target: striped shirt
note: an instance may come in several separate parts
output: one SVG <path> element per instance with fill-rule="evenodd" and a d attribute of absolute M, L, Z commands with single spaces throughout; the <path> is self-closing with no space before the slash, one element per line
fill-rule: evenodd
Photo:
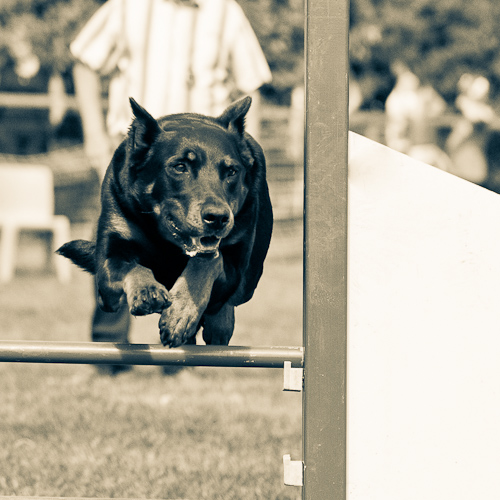
<path fill-rule="evenodd" d="M 107 124 L 110 135 L 125 134 L 132 118 L 128 101 L 129 96 L 133 97 L 154 116 L 187 111 L 216 116 L 229 104 L 235 92 L 250 93 L 271 80 L 270 70 L 255 34 L 241 8 L 234 0 L 196 0 L 196 4 L 178 0 L 108 0 L 91 18 L 70 46 L 73 56 L 95 71 L 105 75 L 111 75 Z"/>

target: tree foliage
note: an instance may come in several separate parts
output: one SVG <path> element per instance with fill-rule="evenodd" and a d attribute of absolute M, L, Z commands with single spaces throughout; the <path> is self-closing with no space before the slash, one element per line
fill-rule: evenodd
<path fill-rule="evenodd" d="M 369 102 L 381 105 L 394 82 L 390 69 L 391 63 L 398 60 L 407 64 L 424 83 L 431 83 L 450 103 L 455 98 L 458 79 L 465 72 L 481 74 L 489 79 L 494 90 L 500 94 L 500 2 L 495 0 L 351 0 L 350 53 L 352 74 L 360 81 Z M 70 68 L 72 63 L 68 47 L 78 30 L 104 0 L 0 0 L 0 71 L 11 56 L 12 47 L 23 37 L 27 40 L 44 67 L 64 72 Z M 274 75 L 273 88 L 279 93 L 303 83 L 304 11 L 304 0 L 238 0 L 246 13 L 259 38 Z"/>
<path fill-rule="evenodd" d="M 431 84 L 445 97 L 449 99 L 455 95 L 458 80 L 463 73 L 477 73 L 486 77 L 495 84 L 500 80 L 500 39 L 498 33 L 500 22 L 500 3 L 495 0 L 442 0 L 438 2 L 429 0 L 421 0 L 410 2 L 391 0 L 384 0 L 382 14 L 387 20 L 384 25 L 383 36 L 383 47 L 387 52 L 387 57 L 401 57 L 423 81 Z"/>
<path fill-rule="evenodd" d="M 96 9 L 101 2 L 94 0 L 2 0 L 0 7 L 0 52 L 2 56 L 0 64 L 5 64 L 14 51 L 15 45 L 23 42 L 29 44 L 34 54 L 38 57 L 42 66 L 62 72 L 67 70 L 72 64 L 68 46 L 78 30 Z"/>
<path fill-rule="evenodd" d="M 500 77 L 500 39 L 498 27 L 500 23 L 500 3 L 496 0 L 411 0 L 352 0 L 352 4 L 357 8 L 351 33 L 356 35 L 351 40 L 351 61 L 355 56 L 357 64 L 362 67 L 373 63 L 373 60 L 379 60 L 388 66 L 396 60 L 403 62 L 425 83 L 431 84 L 442 96 L 450 102 L 454 100 L 457 90 L 457 82 L 463 73 L 475 73 L 487 77 L 498 93 Z M 375 28 L 379 35 L 367 41 L 366 32 Z"/>
<path fill-rule="evenodd" d="M 273 74 L 273 85 L 278 91 L 284 91 L 303 84 L 304 78 L 303 74 L 304 70 L 304 0 L 238 0 L 250 21 L 259 39 Z"/>

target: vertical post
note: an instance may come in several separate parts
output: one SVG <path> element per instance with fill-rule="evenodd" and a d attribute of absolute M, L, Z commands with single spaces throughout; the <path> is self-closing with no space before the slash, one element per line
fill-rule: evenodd
<path fill-rule="evenodd" d="M 304 242 L 304 342 L 303 445 L 304 475 L 303 499 L 311 500 L 346 499 L 346 394 L 347 272 L 347 152 L 348 130 L 348 0 L 306 0 L 306 94 Z"/>

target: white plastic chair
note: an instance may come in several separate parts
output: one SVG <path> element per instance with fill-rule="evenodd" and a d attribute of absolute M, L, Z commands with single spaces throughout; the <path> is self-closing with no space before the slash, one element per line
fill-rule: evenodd
<path fill-rule="evenodd" d="M 68 217 L 61 215 L 54 215 L 54 196 L 53 173 L 49 167 L 40 165 L 14 164 L 0 164 L 0 283 L 6 283 L 12 279 L 16 265 L 16 249 L 18 242 L 19 232 L 24 229 L 52 233 L 52 242 L 51 255 L 59 282 L 68 282 L 70 278 L 70 261 L 54 254 L 55 250 L 70 239 L 70 223 Z"/>

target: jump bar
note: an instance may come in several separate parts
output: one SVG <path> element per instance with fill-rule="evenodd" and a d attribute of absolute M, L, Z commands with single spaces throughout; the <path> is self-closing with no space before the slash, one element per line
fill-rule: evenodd
<path fill-rule="evenodd" d="M 303 367 L 303 347 L 254 347 L 238 346 L 190 345 L 174 348 L 170 348 L 154 344 L 131 344 L 47 341 L 0 341 L 0 362 L 47 363 L 91 364 L 163 365 L 200 366 L 277 368 L 283 368 L 285 361 L 290 361 L 293 367 Z"/>

